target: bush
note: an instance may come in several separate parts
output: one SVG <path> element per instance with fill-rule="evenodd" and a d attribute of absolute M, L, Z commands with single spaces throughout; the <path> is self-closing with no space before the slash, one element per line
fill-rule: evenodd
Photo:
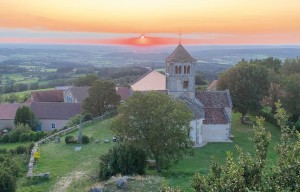
<path fill-rule="evenodd" d="M 86 121 L 93 120 L 93 117 L 91 113 L 84 113 L 83 116 L 83 121 L 86 122 Z"/>
<path fill-rule="evenodd" d="M 20 134 L 18 133 L 20 132 L 14 131 L 13 131 L 9 133 L 9 142 L 11 143 L 15 143 L 19 141 Z"/>
<path fill-rule="evenodd" d="M 5 135 L 4 135 L 2 140 L 4 144 L 5 143 L 8 143 L 10 139 L 9 137 L 11 137 L 7 134 Z"/>
<path fill-rule="evenodd" d="M 30 137 L 30 133 L 23 133 L 22 135 L 21 133 L 19 140 L 20 142 L 29 141 Z"/>
<path fill-rule="evenodd" d="M 5 168 L 5 169 L 9 170 L 9 171 L 13 176 L 17 177 L 19 174 L 19 167 L 15 160 L 10 156 L 12 155 L 4 154 L 0 154 L 0 170 L 1 172 L 1 167 Z"/>
<path fill-rule="evenodd" d="M 30 132 L 29 137 L 29 141 L 35 141 L 36 139 L 36 132 Z"/>
<path fill-rule="evenodd" d="M 2 166 L 0 166 L 0 191 L 3 192 L 15 192 L 16 190 L 16 178 L 9 170 Z"/>
<path fill-rule="evenodd" d="M 67 144 L 76 143 L 76 141 L 75 137 L 70 135 L 71 136 L 66 136 L 65 139 L 65 143 Z"/>
<path fill-rule="evenodd" d="M 28 148 L 25 146 L 21 145 L 16 148 L 16 153 L 19 154 L 27 154 L 28 152 Z"/>
<path fill-rule="evenodd" d="M 90 141 L 89 137 L 87 135 L 83 135 L 82 138 L 82 143 L 85 144 L 89 143 Z"/>
<path fill-rule="evenodd" d="M 36 151 L 34 153 L 34 158 L 35 162 L 39 161 L 40 157 L 40 152 Z"/>
<path fill-rule="evenodd" d="M 5 148 L 0 148 L 0 154 L 4 154 L 7 153 L 7 149 Z"/>
<path fill-rule="evenodd" d="M 101 156 L 100 159 L 100 169 L 99 176 L 100 180 L 105 180 L 114 175 L 119 174 L 126 175 L 137 174 L 141 174 L 139 175 L 145 174 L 146 160 L 146 155 L 144 151 L 143 150 L 130 145 L 120 144 L 121 145 L 114 146 L 108 153 Z"/>
<path fill-rule="evenodd" d="M 271 112 L 267 112 L 262 110 L 257 114 L 257 116 L 261 116 L 264 117 L 265 121 L 266 121 L 272 124 L 277 126 L 278 124 L 277 125 L 277 120 L 275 119 L 273 114 Z"/>

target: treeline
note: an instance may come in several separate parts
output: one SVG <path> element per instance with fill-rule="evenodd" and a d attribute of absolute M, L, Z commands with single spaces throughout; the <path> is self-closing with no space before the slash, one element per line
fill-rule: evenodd
<path fill-rule="evenodd" d="M 244 122 L 247 113 L 259 114 L 265 117 L 267 121 L 276 124 L 276 121 L 274 117 L 275 109 L 276 109 L 275 104 L 278 100 L 282 101 L 284 107 L 291 115 L 289 119 L 291 126 L 296 126 L 296 128 L 300 129 L 300 72 L 300 58 L 296 58 L 286 59 L 283 63 L 278 59 L 270 57 L 266 59 L 258 60 L 257 59 L 248 61 L 243 60 L 222 74 L 219 79 L 218 86 L 219 89 L 229 89 L 232 97 L 233 104 L 233 108 L 242 114 L 242 121 Z"/>

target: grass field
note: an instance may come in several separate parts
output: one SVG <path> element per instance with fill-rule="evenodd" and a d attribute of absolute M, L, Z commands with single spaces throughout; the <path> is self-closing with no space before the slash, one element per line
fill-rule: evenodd
<path fill-rule="evenodd" d="M 205 174 L 208 170 L 213 158 L 217 160 L 222 163 L 224 163 L 226 159 L 226 152 L 229 151 L 236 153 L 236 145 L 240 146 L 246 151 L 253 153 L 254 149 L 253 143 L 249 140 L 253 135 L 253 129 L 251 125 L 247 125 L 241 124 L 239 119 L 241 114 L 233 113 L 232 126 L 232 133 L 234 138 L 232 143 L 210 143 L 203 147 L 195 149 L 195 155 L 192 157 L 186 157 L 182 160 L 176 165 L 172 167 L 167 171 L 165 171 L 161 174 L 166 178 L 170 185 L 174 186 L 178 186 L 182 187 L 186 191 L 191 191 L 190 186 L 190 180 L 196 171 Z M 267 159 L 267 164 L 273 164 L 276 160 L 276 156 L 274 148 L 276 144 L 280 139 L 280 129 L 268 123 L 265 123 L 265 127 L 271 132 L 272 136 L 271 142 L 269 148 Z M 253 116 L 250 120 L 256 120 Z"/>
<path fill-rule="evenodd" d="M 31 143 L 34 143 L 32 142 L 20 142 L 16 143 L 2 143 L 0 144 L 0 148 L 10 149 L 14 149 L 21 145 L 26 146 L 27 146 Z"/>
<path fill-rule="evenodd" d="M 88 126 L 83 129 L 83 134 L 89 135 L 94 137 L 94 140 L 87 144 L 65 144 L 63 136 L 61 139 L 61 143 L 56 143 L 52 142 L 40 146 L 41 158 L 36 167 L 33 173 L 50 172 L 51 176 L 50 180 L 41 183 L 37 185 L 28 185 L 24 177 L 18 181 L 18 191 L 26 191 L 30 192 L 41 191 L 53 191 L 57 192 L 62 191 L 69 191 L 76 192 L 87 191 L 89 186 L 96 182 L 97 178 L 97 173 L 100 155 L 105 153 L 108 149 L 112 147 L 113 143 L 104 144 L 103 140 L 107 139 L 111 140 L 112 134 L 109 129 L 111 118 Z M 81 146 L 81 151 L 75 151 L 75 147 Z M 98 138 L 101 143 L 94 143 Z M 74 135 L 78 135 L 78 131 L 71 134 Z"/>
<path fill-rule="evenodd" d="M 109 128 L 112 119 L 108 119 L 88 126 L 83 129 L 83 134 L 90 135 L 101 141 L 98 145 L 93 140 L 90 144 L 82 145 L 74 144 L 66 145 L 64 141 L 64 137 L 61 138 L 61 143 L 57 144 L 53 142 L 40 146 L 41 154 L 41 159 L 34 172 L 36 173 L 45 172 L 50 172 L 51 176 L 50 180 L 35 185 L 31 185 L 23 178 L 18 181 L 18 192 L 22 192 L 29 191 L 33 192 L 42 191 L 53 191 L 57 192 L 62 191 L 87 191 L 89 187 L 97 184 L 97 173 L 100 155 L 105 153 L 108 149 L 112 147 L 113 143 L 104 144 L 103 139 L 112 139 L 112 134 Z M 190 180 L 196 171 L 206 174 L 213 156 L 217 158 L 220 162 L 224 162 L 226 157 L 226 151 L 231 151 L 236 152 L 235 145 L 238 145 L 247 151 L 253 152 L 253 144 L 248 139 L 253 136 L 253 130 L 252 126 L 242 125 L 239 120 L 239 114 L 233 113 L 232 132 L 234 138 L 232 143 L 210 143 L 203 147 L 195 149 L 195 155 L 191 157 L 186 157 L 176 165 L 158 175 L 154 170 L 148 170 L 146 174 L 154 176 L 161 176 L 165 178 L 171 186 L 180 186 L 186 191 L 191 191 L 190 186 Z M 274 149 L 275 143 L 279 140 L 280 132 L 278 128 L 266 123 L 266 128 L 272 132 L 272 139 L 268 156 L 268 160 L 271 164 L 275 162 L 275 153 Z M 82 146 L 81 151 L 74 151 L 76 146 Z M 71 135 L 77 135 L 76 131 Z M 138 191 L 144 191 L 140 189 Z"/>

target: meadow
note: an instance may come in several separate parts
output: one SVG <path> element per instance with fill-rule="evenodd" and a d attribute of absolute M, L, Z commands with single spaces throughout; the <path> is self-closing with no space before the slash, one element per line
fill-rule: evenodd
<path fill-rule="evenodd" d="M 91 136 L 94 138 L 89 144 L 65 144 L 64 140 L 65 136 L 61 137 L 61 143 L 50 142 L 46 144 L 40 145 L 41 158 L 36 167 L 33 173 L 50 172 L 51 179 L 37 184 L 28 182 L 24 177 L 18 180 L 18 192 L 33 191 L 31 192 L 44 191 L 71 191 L 73 192 L 86 191 L 92 186 L 101 185 L 97 179 L 99 161 L 99 157 L 106 152 L 115 144 L 111 143 L 104 143 L 105 138 L 111 140 L 113 134 L 109 128 L 113 118 L 101 121 L 84 127 L 83 134 Z M 159 174 L 154 170 L 147 170 L 147 174 L 157 179 L 163 176 L 171 186 L 179 186 L 186 191 L 191 191 L 190 184 L 191 177 L 197 172 L 206 174 L 213 157 L 221 162 L 225 162 L 227 150 L 236 153 L 236 145 L 238 145 L 248 152 L 253 152 L 253 143 L 248 139 L 253 136 L 253 126 L 241 124 L 239 120 L 240 115 L 234 112 L 233 117 L 232 126 L 233 142 L 229 143 L 210 143 L 203 147 L 199 148 L 195 148 L 195 152 L 194 156 L 188 156 L 183 159 L 177 164 Z M 275 153 L 274 149 L 275 143 L 279 140 L 280 134 L 279 128 L 273 126 L 273 125 L 266 123 L 265 127 L 272 132 L 272 139 L 267 159 L 268 163 L 274 164 L 275 160 Z M 139 187 L 139 191 L 147 191 L 146 188 Z M 75 151 L 75 147 L 81 147 L 81 151 Z M 79 132 L 75 131 L 72 135 L 76 136 Z M 100 143 L 95 143 L 95 140 L 100 140 Z"/>

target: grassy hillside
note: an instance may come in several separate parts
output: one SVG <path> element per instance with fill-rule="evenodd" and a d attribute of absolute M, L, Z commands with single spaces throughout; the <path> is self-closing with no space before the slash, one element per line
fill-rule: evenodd
<path fill-rule="evenodd" d="M 76 192 L 87 191 L 87 187 L 91 185 L 96 181 L 99 159 L 100 155 L 105 153 L 108 149 L 112 147 L 112 143 L 105 144 L 103 140 L 107 139 L 111 140 L 112 134 L 109 129 L 111 118 L 88 126 L 83 129 L 83 134 L 93 136 L 95 139 L 88 144 L 65 144 L 63 136 L 61 139 L 61 143 L 57 143 L 51 142 L 40 146 L 41 158 L 36 167 L 33 173 L 50 172 L 51 179 L 36 185 L 31 185 L 27 183 L 25 178 L 19 180 L 18 185 L 18 191 L 28 191 L 32 192 L 37 191 L 53 191 L 57 192 L 62 191 L 69 191 Z M 81 146 L 81 151 L 75 151 L 75 147 Z M 71 134 L 74 135 L 78 135 L 77 131 Z M 100 140 L 100 143 L 95 143 L 95 140 Z"/>
<path fill-rule="evenodd" d="M 57 144 L 52 142 L 41 146 L 41 159 L 34 172 L 36 173 L 45 172 L 50 172 L 51 176 L 51 180 L 34 185 L 28 184 L 24 178 L 19 180 L 18 185 L 18 192 L 31 191 L 53 191 L 57 192 L 62 191 L 87 191 L 90 186 L 97 185 L 97 175 L 99 159 L 100 155 L 105 153 L 108 149 L 112 147 L 113 143 L 104 144 L 104 139 L 112 139 L 112 134 L 109 128 L 112 119 L 108 119 L 88 126 L 83 129 L 83 134 L 90 135 L 95 138 L 91 143 L 84 145 L 74 144 L 66 145 L 64 141 L 64 137 L 61 138 L 61 143 Z M 190 191 L 190 179 L 196 171 L 203 173 L 207 172 L 213 156 L 217 158 L 220 162 L 225 162 L 226 151 L 231 151 L 236 152 L 235 147 L 237 144 L 247 151 L 253 152 L 253 144 L 248 139 L 253 136 L 253 130 L 252 126 L 242 125 L 239 120 L 240 114 L 233 114 L 232 131 L 234 138 L 232 143 L 210 143 L 203 147 L 195 149 L 195 155 L 192 157 L 186 157 L 176 165 L 158 175 L 154 170 L 148 170 L 147 172 L 149 175 L 165 177 L 171 186 L 180 186 L 186 191 Z M 272 139 L 268 157 L 268 162 L 275 163 L 275 153 L 274 149 L 275 143 L 279 140 L 280 132 L 278 128 L 266 123 L 266 127 L 272 132 Z M 82 146 L 81 152 L 73 150 L 78 146 Z M 148 191 L 139 187 L 138 187 L 138 191 Z M 94 143 L 99 138 L 100 143 Z M 76 131 L 71 135 L 77 135 Z"/>
<path fill-rule="evenodd" d="M 226 152 L 229 151 L 236 153 L 236 145 L 240 146 L 246 151 L 250 152 L 254 152 L 254 148 L 253 143 L 249 140 L 253 135 L 253 130 L 252 126 L 248 125 L 241 124 L 239 119 L 241 114 L 233 113 L 232 126 L 232 134 L 234 138 L 232 143 L 210 143 L 205 146 L 201 148 L 196 148 L 195 153 L 193 157 L 187 157 L 182 160 L 176 165 L 170 168 L 170 170 L 163 172 L 162 175 L 166 177 L 170 185 L 175 186 L 179 186 L 183 187 L 186 191 L 190 191 L 190 179 L 194 174 L 195 172 L 206 173 L 210 165 L 213 158 L 217 160 L 222 163 L 225 162 L 226 156 Z M 275 158 L 276 156 L 274 148 L 276 144 L 280 139 L 280 129 L 268 123 L 265 123 L 265 127 L 271 132 L 272 136 L 271 142 L 268 153 L 267 160 L 267 164 L 271 164 L 275 163 L 276 159 Z M 252 116 L 251 120 L 256 120 Z"/>

